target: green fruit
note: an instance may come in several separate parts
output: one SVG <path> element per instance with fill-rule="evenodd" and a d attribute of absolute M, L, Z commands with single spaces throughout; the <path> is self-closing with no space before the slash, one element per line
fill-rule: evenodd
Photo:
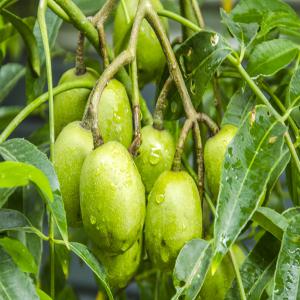
<path fill-rule="evenodd" d="M 124 288 L 136 272 L 139 266 L 141 258 L 142 242 L 141 236 L 128 250 L 121 254 L 117 255 L 109 255 L 110 253 L 105 252 L 98 248 L 94 248 L 93 251 L 95 255 L 104 267 L 107 273 L 109 285 L 113 288 Z"/>
<path fill-rule="evenodd" d="M 103 138 L 104 142 L 115 140 L 123 144 L 127 149 L 130 145 L 132 140 L 132 114 L 129 100 L 124 86 L 117 80 L 113 79 L 108 84 L 105 88 L 101 96 L 100 102 L 98 108 L 98 125 Z"/>
<path fill-rule="evenodd" d="M 147 126 L 141 129 L 142 144 L 139 149 L 139 152 L 135 160 L 136 165 L 140 173 L 147 192 L 148 194 L 150 192 L 156 180 L 162 172 L 166 171 L 171 169 L 173 159 L 175 152 L 175 145 L 174 140 L 171 134 L 166 130 L 157 130 L 151 126 Z"/>
<path fill-rule="evenodd" d="M 158 78 L 162 73 L 165 63 L 165 57 L 162 49 L 154 31 L 146 20 L 144 20 L 141 25 L 138 37 L 137 48 L 137 60 L 139 84 L 142 86 Z M 130 35 L 131 30 L 139 0 L 126 0 L 125 3 L 129 18 L 128 21 L 121 3 L 120 3 L 117 9 L 114 24 L 114 31 L 113 38 L 116 55 L 126 48 Z M 151 0 L 153 7 L 157 10 L 162 10 L 163 6 L 159 0 Z M 167 20 L 163 18 L 161 19 L 163 23 L 166 32 L 168 27 Z"/>
<path fill-rule="evenodd" d="M 158 267 L 164 270 L 170 270 L 173 268 L 177 255 L 185 243 L 195 238 L 200 238 L 202 233 L 202 218 L 201 203 L 198 191 L 195 183 L 189 174 L 183 171 L 178 172 L 170 171 L 163 172 L 155 183 L 153 188 L 148 198 L 148 203 L 145 224 L 145 233 L 146 249 L 151 261 Z"/>
<path fill-rule="evenodd" d="M 60 133 L 54 145 L 54 165 L 58 178 L 64 203 L 68 224 L 71 226 L 78 226 L 80 223 L 80 207 L 79 186 L 81 169 L 85 158 L 93 149 L 93 141 L 91 132 L 81 127 L 80 123 L 78 120 L 67 125 Z"/>
<path fill-rule="evenodd" d="M 63 92 L 59 94 L 54 97 L 55 134 L 56 137 L 66 125 L 74 121 L 78 121 L 82 119 L 86 104 L 90 93 L 90 89 L 82 88 L 78 88 Z M 60 79 L 59 84 L 77 81 L 80 80 L 90 81 L 94 85 L 99 77 L 99 74 L 94 70 L 88 67 L 86 73 L 82 75 L 75 75 L 75 68 L 72 68 L 64 73 Z"/>
<path fill-rule="evenodd" d="M 83 164 L 80 181 L 80 200 L 83 224 L 88 235 L 93 242 L 100 248 L 111 252 L 117 254 L 124 252 L 136 241 L 143 227 L 145 214 L 145 191 L 138 171 L 130 155 L 125 147 L 118 142 L 112 141 L 99 147 L 88 155 Z"/>
<path fill-rule="evenodd" d="M 215 197 L 219 196 L 218 195 L 221 176 L 222 167 L 225 156 L 226 150 L 228 145 L 234 137 L 236 133 L 238 128 L 232 125 L 225 125 L 216 135 L 208 140 L 205 145 L 204 150 L 204 162 L 206 174 L 207 181 L 209 188 Z"/>
<path fill-rule="evenodd" d="M 223 259 L 220 265 L 217 270 L 213 276 L 211 275 L 211 271 L 209 271 L 200 292 L 200 296 L 199 300 L 210 300 L 212 299 L 217 300 L 221 300 L 225 299 L 225 295 L 230 287 L 232 282 L 235 277 L 235 272 L 232 263 L 231 258 L 229 253 Z M 244 260 L 245 256 L 241 249 L 236 245 L 232 247 L 235 257 L 236 261 L 239 267 L 241 266 Z"/>

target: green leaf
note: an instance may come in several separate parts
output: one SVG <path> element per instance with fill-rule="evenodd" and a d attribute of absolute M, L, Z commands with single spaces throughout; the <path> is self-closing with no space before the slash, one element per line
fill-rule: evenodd
<path fill-rule="evenodd" d="M 295 206 L 299 206 L 300 204 L 300 175 L 296 166 L 294 160 L 291 160 L 287 167 L 286 171 L 287 181 L 287 185 L 291 199 L 293 202 L 293 203 Z"/>
<path fill-rule="evenodd" d="M 185 82 L 192 101 L 196 109 L 198 108 L 202 100 L 202 97 L 215 72 L 223 61 L 232 50 L 220 34 L 210 31 L 202 31 L 197 33 L 183 43 L 176 51 L 177 60 L 180 62 L 181 69 L 183 73 Z M 183 115 L 182 102 L 175 86 L 168 95 L 168 100 L 166 111 L 166 119 L 178 119 Z"/>
<path fill-rule="evenodd" d="M 275 119 L 269 112 L 266 106 L 256 106 L 256 110 L 248 114 L 233 140 L 227 148 L 222 171 L 220 189 L 218 197 L 215 222 L 214 227 L 215 253 L 214 263 L 212 268 L 215 270 L 221 260 L 247 223 L 251 218 L 253 214 L 265 197 L 266 188 L 273 171 L 281 160 L 281 155 L 286 149 L 284 142 L 284 135 L 287 130 L 286 126 Z"/>
<path fill-rule="evenodd" d="M 289 104 L 293 106 L 292 107 L 299 105 L 300 101 L 300 67 L 298 67 L 291 77 L 291 81 L 290 82 L 288 91 L 289 95 Z"/>
<path fill-rule="evenodd" d="M 300 27 L 300 20 L 297 15 L 294 15 L 289 12 L 269 12 L 268 14 L 264 15 L 261 23 L 261 27 L 258 35 L 257 38 L 260 38 L 264 36 L 272 30 L 276 28 L 280 29 L 278 30 L 283 30 L 288 29 L 288 32 L 292 35 L 296 34 L 297 30 L 299 33 Z"/>
<path fill-rule="evenodd" d="M 280 242 L 274 237 L 270 234 L 266 232 L 260 239 L 249 254 L 240 268 L 240 273 L 247 300 L 255 300 L 259 299 L 266 286 L 271 279 L 274 273 L 276 260 L 280 247 Z M 240 295 L 238 284 L 236 278 L 232 284 L 226 296 L 225 300 L 241 300 Z"/>
<path fill-rule="evenodd" d="M 297 15 L 290 6 L 283 1 L 279 0 L 242 0 L 238 2 L 238 3 L 231 12 L 230 14 L 234 21 L 244 23 L 254 23 L 252 22 L 260 23 L 263 17 L 267 14 L 274 12 L 282 13 L 283 12 L 287 13 L 291 15 Z"/>
<path fill-rule="evenodd" d="M 259 207 L 255 212 L 252 218 L 252 220 L 256 222 L 264 229 L 269 232 L 279 240 L 283 239 L 282 238 L 283 233 L 287 227 L 288 225 L 288 221 L 285 217 L 278 213 L 274 210 L 267 207 Z"/>
<path fill-rule="evenodd" d="M 300 278 L 300 213 L 291 219 L 289 225 L 284 233 L 280 251 L 276 266 L 275 276 L 272 299 L 276 300 L 287 299 L 291 300 L 294 299 L 299 299 L 300 295 L 300 288 L 299 284 Z"/>
<path fill-rule="evenodd" d="M 108 284 L 106 279 L 106 275 L 105 271 L 103 267 L 85 245 L 75 242 L 70 242 L 69 245 L 72 252 L 73 252 L 84 261 L 86 265 L 88 265 L 91 270 L 92 270 L 99 280 L 107 293 L 108 297 L 108 298 L 113 300 L 113 296 L 111 292 Z"/>
<path fill-rule="evenodd" d="M 246 115 L 254 108 L 255 104 L 255 97 L 251 89 L 247 87 L 246 88 L 242 87 L 233 95 L 228 105 L 227 106 L 226 111 L 222 120 L 222 122 L 221 127 L 222 127 L 227 124 L 231 124 L 237 126 L 238 128 L 241 124 Z"/>
<path fill-rule="evenodd" d="M 53 202 L 53 196 L 50 185 L 48 179 L 44 174 L 44 173 L 35 167 L 31 165 L 25 163 L 9 161 L 0 163 L 0 174 L 1 172 L 0 181 L 0 187 L 9 188 L 28 185 L 31 182 L 35 184 L 40 191 L 44 198 L 48 202 Z"/>
<path fill-rule="evenodd" d="M 31 30 L 28 26 L 21 18 L 16 15 L 5 9 L 4 8 L 1 12 L 4 17 L 8 19 L 9 23 L 10 21 L 19 33 L 20 33 L 29 52 L 29 60 L 32 68 L 35 74 L 38 75 L 40 74 L 40 64 L 38 48 L 37 46 L 37 42 Z"/>
<path fill-rule="evenodd" d="M 40 299 L 41 300 L 52 300 L 52 298 L 47 294 L 45 292 L 38 288 L 36 288 L 36 291 Z"/>
<path fill-rule="evenodd" d="M 7 253 L 0 246 L 0 299 L 9 300 L 40 300 L 37 294 L 32 280 L 29 275 L 21 272 Z"/>
<path fill-rule="evenodd" d="M 45 154 L 38 150 L 36 146 L 25 140 L 17 138 L 18 139 L 11 139 L 5 142 L 0 145 L 0 154 L 5 160 L 18 161 L 30 164 L 36 167 L 42 171 L 47 177 L 50 183 L 53 195 L 54 195 L 54 201 L 49 203 L 49 207 L 53 214 L 53 216 L 63 238 L 66 242 L 68 240 L 67 225 L 66 217 L 63 203 L 62 198 L 60 192 L 59 183 L 52 164 L 49 160 Z"/>
<path fill-rule="evenodd" d="M 184 295 L 184 299 L 195 299 L 199 292 L 203 283 L 210 266 L 212 255 L 212 243 L 204 240 L 199 239 L 195 239 L 188 242 L 181 250 L 177 258 L 175 266 L 173 273 L 173 279 L 174 285 L 177 291 L 175 295 L 172 299 L 181 299 Z"/>
<path fill-rule="evenodd" d="M 37 42 L 40 63 L 41 67 L 41 71 L 40 75 L 37 79 L 35 75 L 30 69 L 27 68 L 26 73 L 26 94 L 27 102 L 31 102 L 43 93 L 46 82 L 46 75 L 45 58 L 43 44 L 39 26 L 38 22 L 36 21 L 33 31 L 33 33 Z M 62 20 L 55 14 L 49 9 L 46 12 L 45 16 L 47 28 L 49 44 L 51 51 L 53 49 L 55 44 L 59 29 L 62 24 Z"/>
<path fill-rule="evenodd" d="M 12 4 L 16 2 L 18 0 L 0 0 L 0 9 L 1 9 Z"/>
<path fill-rule="evenodd" d="M 246 24 L 235 22 L 232 19 L 222 8 L 221 11 L 221 15 L 222 21 L 227 27 L 229 31 L 229 32 L 238 40 L 242 47 L 246 47 L 248 46 L 252 43 L 256 36 L 259 28 L 258 24 L 254 23 Z"/>
<path fill-rule="evenodd" d="M 2 66 L 1 65 L 0 72 L 0 103 L 2 102 L 9 93 L 15 86 L 19 80 L 23 77 L 25 73 L 25 69 L 22 65 L 15 63 L 9 63 Z"/>
<path fill-rule="evenodd" d="M 279 39 L 274 39 L 276 40 L 266 41 L 259 44 L 254 47 L 250 55 L 247 70 L 251 77 L 257 77 L 261 75 L 266 76 L 270 76 L 282 69 L 290 63 L 295 57 L 299 50 L 296 44 L 289 40 Z"/>
<path fill-rule="evenodd" d="M 37 273 L 38 269 L 36 264 L 32 255 L 26 247 L 18 240 L 6 237 L 2 238 L 0 238 L 0 245 L 10 256 L 13 260 L 15 264 L 19 267 L 22 272 L 35 273 Z"/>
<path fill-rule="evenodd" d="M 5 231 L 9 231 L 13 230 L 14 231 L 16 230 L 27 231 L 29 232 L 34 230 L 32 225 L 25 215 L 20 212 L 16 210 L 8 209 L 0 209 L 0 232 Z"/>
<path fill-rule="evenodd" d="M 3 106 L 1 107 L 0 108 L 0 131 L 2 131 L 22 109 L 24 107 L 18 106 Z"/>
<path fill-rule="evenodd" d="M 7 202 L 8 198 L 12 195 L 15 190 L 15 188 L 0 188 L 0 207 L 1 209 L 3 205 Z"/>

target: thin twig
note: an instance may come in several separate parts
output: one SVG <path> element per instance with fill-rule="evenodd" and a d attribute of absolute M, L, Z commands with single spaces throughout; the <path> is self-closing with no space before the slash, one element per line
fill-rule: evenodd
<path fill-rule="evenodd" d="M 173 79 L 169 76 L 165 82 L 163 87 L 161 90 L 157 100 L 153 117 L 153 127 L 158 130 L 163 130 L 164 126 L 163 125 L 164 113 L 167 106 L 167 97 L 170 90 L 173 85 Z"/>
<path fill-rule="evenodd" d="M 219 129 L 218 125 L 207 115 L 204 113 L 198 113 L 197 116 L 198 121 L 201 122 L 205 123 L 209 129 L 210 129 L 213 134 L 214 135 L 218 133 Z"/>
<path fill-rule="evenodd" d="M 76 75 L 83 75 L 85 72 L 86 74 L 86 67 L 84 61 L 84 46 L 85 36 L 83 32 L 79 32 L 78 37 L 78 39 L 76 51 L 76 56 L 75 63 Z"/>
<path fill-rule="evenodd" d="M 204 169 L 203 152 L 203 148 L 202 144 L 200 128 L 198 123 L 194 122 L 193 130 L 194 138 L 195 150 L 195 154 L 197 166 L 198 184 L 198 188 L 201 201 L 202 201 L 202 198 L 204 186 Z"/>

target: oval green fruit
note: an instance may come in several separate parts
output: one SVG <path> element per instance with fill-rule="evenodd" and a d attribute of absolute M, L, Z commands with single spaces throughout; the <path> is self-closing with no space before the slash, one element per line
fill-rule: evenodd
<path fill-rule="evenodd" d="M 161 75 L 165 64 L 165 57 L 162 49 L 154 31 L 146 20 L 143 20 L 138 36 L 137 51 L 138 77 L 140 86 L 144 86 L 145 84 L 155 80 Z M 129 18 L 128 20 L 121 3 L 121 1 L 117 9 L 114 21 L 114 31 L 113 38 L 116 55 L 126 48 L 130 35 L 131 30 L 139 0 L 124 0 Z M 151 0 L 153 7 L 157 10 L 162 10 L 163 6 L 159 0 Z M 165 29 L 167 32 L 168 24 L 166 18 L 161 18 Z"/>
<path fill-rule="evenodd" d="M 55 135 L 56 137 L 66 125 L 74 121 L 78 121 L 82 119 L 86 104 L 91 90 L 84 88 L 78 88 L 63 92 L 59 94 L 54 97 Z M 66 83 L 81 80 L 88 81 L 95 85 L 97 79 L 99 78 L 99 74 L 94 70 L 88 67 L 86 73 L 82 75 L 76 75 L 74 67 L 64 73 L 61 77 L 58 84 Z"/>
<path fill-rule="evenodd" d="M 85 158 L 93 149 L 93 141 L 91 131 L 82 128 L 79 121 L 76 121 L 69 124 L 62 130 L 54 144 L 54 167 L 56 171 L 60 185 L 62 196 L 64 203 L 67 219 L 69 225 L 75 227 L 81 223 L 80 210 L 80 201 L 79 186 L 81 169 Z"/>
<path fill-rule="evenodd" d="M 208 273 L 204 283 L 201 289 L 200 294 L 199 300 L 210 300 L 212 299 L 217 300 L 221 300 L 225 299 L 226 294 L 228 290 L 231 286 L 232 282 L 235 277 L 235 273 L 234 268 L 232 264 L 231 258 L 229 252 L 223 259 L 217 270 L 212 277 L 210 270 Z M 241 266 L 245 258 L 245 256 L 241 249 L 236 245 L 232 247 L 235 257 L 236 261 L 239 267 Z"/>
<path fill-rule="evenodd" d="M 166 130 L 157 130 L 150 125 L 142 128 L 141 133 L 142 143 L 139 149 L 138 155 L 134 159 L 137 167 L 140 173 L 147 192 L 148 194 L 150 192 L 156 180 L 159 176 L 163 172 L 171 169 L 173 159 L 175 152 L 175 143 L 173 138 L 170 132 Z"/>
<path fill-rule="evenodd" d="M 204 150 L 204 162 L 207 181 L 209 188 L 213 194 L 215 198 L 218 196 L 222 167 L 225 156 L 226 150 L 228 145 L 234 137 L 236 133 L 238 128 L 232 125 L 225 125 L 216 135 L 208 140 L 205 145 Z"/>
<path fill-rule="evenodd" d="M 88 235 L 93 242 L 100 248 L 111 252 L 117 254 L 124 252 L 136 241 L 143 227 L 145 215 L 145 190 L 139 173 L 130 155 L 125 147 L 118 142 L 112 141 L 99 147 L 90 153 L 85 160 L 82 169 L 80 181 L 80 200 L 83 224 Z"/>
<path fill-rule="evenodd" d="M 121 254 L 117 255 L 108 255 L 111 254 L 96 247 L 93 250 L 95 255 L 104 267 L 107 273 L 108 281 L 111 287 L 119 289 L 125 287 L 136 272 L 139 266 L 141 258 L 142 246 L 142 238 L 140 237 L 128 250 Z"/>
<path fill-rule="evenodd" d="M 122 143 L 127 149 L 130 145 L 132 140 L 132 113 L 130 103 L 124 86 L 118 80 L 114 79 L 108 83 L 103 92 L 101 96 L 100 101 L 98 108 L 98 125 L 104 142 L 112 141 L 114 140 Z"/>
<path fill-rule="evenodd" d="M 189 174 L 184 171 L 177 172 L 171 171 L 166 171 L 159 176 L 148 198 L 148 203 L 145 224 L 145 239 L 147 252 L 152 262 L 158 267 L 164 270 L 172 270 L 177 256 L 184 244 L 192 239 L 201 237 L 202 231 L 202 214 L 200 197 L 195 183 Z"/>

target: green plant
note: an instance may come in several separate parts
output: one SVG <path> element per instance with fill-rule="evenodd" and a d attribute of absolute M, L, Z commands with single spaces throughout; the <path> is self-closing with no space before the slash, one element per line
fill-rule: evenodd
<path fill-rule="evenodd" d="M 68 285 L 70 252 L 80 258 L 94 273 L 99 289 L 98 297 L 121 300 L 125 296 L 124 289 L 133 279 L 137 283 L 141 299 L 264 299 L 298 299 L 300 268 L 299 248 L 300 222 L 299 200 L 300 196 L 299 124 L 300 86 L 300 18 L 284 0 L 257 0 L 223 1 L 220 17 L 225 30 L 220 33 L 205 27 L 206 7 L 195 0 L 165 1 L 151 1 L 107 0 L 100 5 L 97 1 L 40 0 L 38 7 L 31 5 L 22 10 L 21 1 L 0 0 L 0 103 L 0 156 L 0 299 L 73 299 L 76 291 Z M 74 67 L 65 73 L 54 88 L 52 66 L 57 63 L 56 57 L 72 57 L 68 50 L 57 47 L 57 37 L 63 22 L 71 24 L 79 33 Z M 43 121 L 43 125 L 25 138 L 9 138 L 18 126 L 28 117 L 33 114 Z M 26 104 L 19 106 L 5 105 L 16 85 L 25 76 Z M 147 82 L 156 82 L 155 106 L 141 96 L 141 90 Z M 171 41 L 167 34 L 172 27 L 167 24 L 169 19 L 182 25 L 182 34 Z M 113 48 L 106 41 L 107 24 L 115 12 Z M 101 71 L 100 75 L 93 69 L 84 67 L 91 58 L 91 47 L 102 60 L 101 68 L 93 61 L 94 68 Z M 15 57 L 26 49 L 28 63 L 23 65 Z M 47 227 L 42 223 L 48 216 Z M 47 108 L 50 117 L 44 116 Z M 49 245 L 49 253 L 43 250 Z"/>

